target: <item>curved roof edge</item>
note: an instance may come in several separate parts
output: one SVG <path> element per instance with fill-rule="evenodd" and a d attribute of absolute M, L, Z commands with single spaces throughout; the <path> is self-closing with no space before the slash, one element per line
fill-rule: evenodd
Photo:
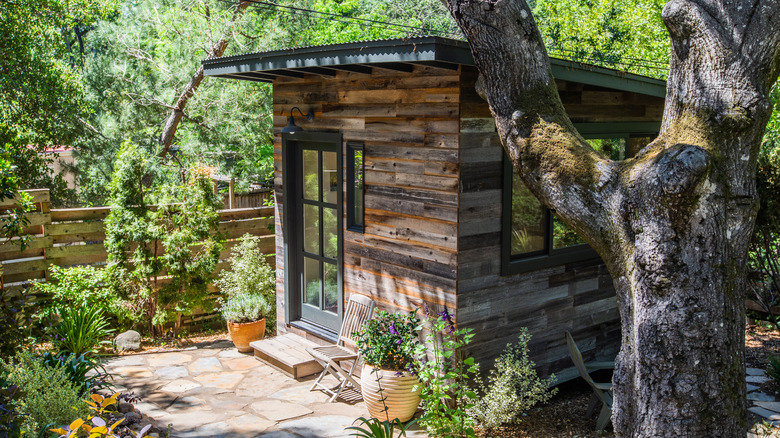
<path fill-rule="evenodd" d="M 279 77 L 301 77 L 305 74 L 316 74 L 324 76 L 335 76 L 338 71 L 348 71 L 358 73 L 370 74 L 372 67 L 407 72 L 413 71 L 414 65 L 427 65 L 456 71 L 459 65 L 475 65 L 468 43 L 463 41 L 432 36 L 410 38 L 364 41 L 267 51 L 202 60 L 205 75 L 251 81 L 270 82 Z M 579 62 L 550 58 L 552 73 L 555 78 L 659 97 L 666 97 L 666 82 L 661 80 Z"/>

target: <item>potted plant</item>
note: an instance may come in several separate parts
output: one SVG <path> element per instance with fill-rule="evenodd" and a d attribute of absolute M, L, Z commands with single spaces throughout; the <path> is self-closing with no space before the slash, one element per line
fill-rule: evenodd
<path fill-rule="evenodd" d="M 232 340 L 239 352 L 250 352 L 252 349 L 249 344 L 256 340 L 262 339 L 264 335 L 266 327 L 266 319 L 263 315 L 270 313 L 270 305 L 264 296 L 260 294 L 243 293 L 229 296 L 225 299 L 221 300 L 221 307 L 220 311 L 223 317 L 227 322 L 228 330 Z"/>
<path fill-rule="evenodd" d="M 221 313 L 227 323 L 231 338 L 240 352 L 248 352 L 252 350 L 249 343 L 263 338 L 265 331 L 273 331 L 276 323 L 275 312 L 276 305 L 275 301 L 276 289 L 275 272 L 267 263 L 264 256 L 258 247 L 257 238 L 247 234 L 239 239 L 239 243 L 231 250 L 230 269 L 221 272 L 218 279 L 215 283 L 221 290 L 223 297 L 220 301 L 221 305 Z"/>
<path fill-rule="evenodd" d="M 372 417 L 385 421 L 399 420 L 405 422 L 412 418 L 420 401 L 420 384 L 417 374 L 415 352 L 419 343 L 417 332 L 418 323 L 414 312 L 404 314 L 381 311 L 376 313 L 375 317 L 367 321 L 356 335 L 356 342 L 364 363 L 361 375 L 361 390 L 363 398 Z"/>

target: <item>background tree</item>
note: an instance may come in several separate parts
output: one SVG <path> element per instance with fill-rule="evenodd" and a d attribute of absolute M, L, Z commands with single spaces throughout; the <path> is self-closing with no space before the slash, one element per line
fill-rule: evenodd
<path fill-rule="evenodd" d="M 780 37 L 780 4 L 773 1 L 738 1 L 672 0 L 663 9 L 663 18 L 671 36 L 670 68 L 665 112 L 659 137 L 633 158 L 615 163 L 593 150 L 576 131 L 564 111 L 552 77 L 543 40 L 526 2 L 518 0 L 448 0 L 448 7 L 469 41 L 481 76 L 479 88 L 495 117 L 499 136 L 515 168 L 530 190 L 597 250 L 613 277 L 622 320 L 622 347 L 615 364 L 613 421 L 618 437 L 689 436 L 744 436 L 746 425 L 744 375 L 744 297 L 747 250 L 758 205 L 755 184 L 755 170 L 760 142 L 773 108 L 768 98 L 771 85 L 777 80 Z"/>

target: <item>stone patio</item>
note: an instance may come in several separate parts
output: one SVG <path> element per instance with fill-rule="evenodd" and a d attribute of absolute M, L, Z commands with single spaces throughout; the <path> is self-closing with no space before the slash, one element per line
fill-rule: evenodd
<path fill-rule="evenodd" d="M 111 358 L 104 365 L 114 377 L 113 382 L 119 390 L 133 392 L 143 400 L 135 405 L 136 410 L 154 419 L 160 426 L 171 425 L 173 437 L 263 437 L 267 438 L 336 437 L 350 436 L 343 428 L 351 425 L 358 417 L 369 417 L 359 393 L 347 389 L 335 403 L 327 403 L 328 396 L 320 391 L 309 391 L 314 377 L 296 380 L 251 355 L 237 352 L 230 341 L 218 341 L 202 347 L 192 347 L 183 351 L 128 355 Z M 421 430 L 406 434 L 411 437 L 426 437 Z M 330 382 L 335 386 L 336 380 L 329 376 Z"/>

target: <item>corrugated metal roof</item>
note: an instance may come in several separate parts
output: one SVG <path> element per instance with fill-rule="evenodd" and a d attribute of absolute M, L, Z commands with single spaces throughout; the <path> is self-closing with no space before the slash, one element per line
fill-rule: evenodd
<path fill-rule="evenodd" d="M 414 65 L 425 65 L 457 71 L 459 65 L 475 65 L 468 43 L 464 41 L 433 36 L 419 37 L 363 41 L 292 48 L 236 55 L 222 58 L 207 59 L 202 62 L 206 76 L 211 76 L 253 81 L 270 82 L 280 77 L 303 77 L 307 74 L 316 74 L 324 76 L 335 76 L 338 71 L 348 71 L 358 73 L 370 74 L 373 67 L 411 73 Z M 664 81 L 573 61 L 550 58 L 553 76 L 559 79 L 583 83 L 660 97 L 665 97 L 666 86 Z"/>

